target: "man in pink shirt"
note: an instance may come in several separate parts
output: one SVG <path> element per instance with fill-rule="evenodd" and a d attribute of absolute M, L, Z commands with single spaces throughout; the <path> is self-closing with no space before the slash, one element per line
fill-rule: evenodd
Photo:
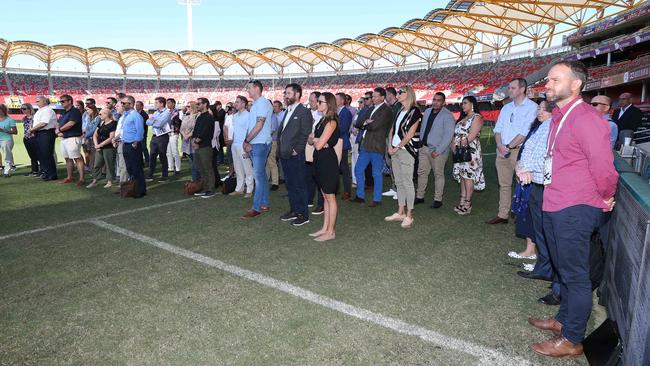
<path fill-rule="evenodd" d="M 610 132 L 608 126 L 602 122 L 602 116 L 590 105 L 583 102 L 580 93 L 587 79 L 587 69 L 582 63 L 562 61 L 554 65 L 549 72 L 546 87 L 547 98 L 556 103 L 550 128 L 544 178 L 545 187 L 543 201 L 543 226 L 552 262 L 557 270 L 561 287 L 561 306 L 554 319 L 527 319 L 534 327 L 554 332 L 556 336 L 546 341 L 530 345 L 535 352 L 552 357 L 577 356 L 583 353 L 582 341 L 584 337 L 588 319 L 592 309 L 592 291 L 589 270 L 589 246 L 591 234 L 600 226 L 603 213 L 613 210 L 618 176 L 613 164 L 613 156 L 609 141 Z"/>

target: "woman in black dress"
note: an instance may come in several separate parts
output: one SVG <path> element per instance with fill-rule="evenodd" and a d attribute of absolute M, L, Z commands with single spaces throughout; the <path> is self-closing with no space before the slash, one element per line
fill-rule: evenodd
<path fill-rule="evenodd" d="M 318 100 L 318 110 L 324 115 L 315 128 L 314 134 L 310 135 L 308 143 L 314 146 L 314 166 L 316 182 L 324 197 L 324 221 L 322 229 L 309 235 L 315 238 L 314 240 L 321 242 L 335 239 L 335 229 L 337 214 L 337 210 L 336 195 L 338 187 L 339 175 L 339 158 L 336 153 L 335 148 L 340 139 L 340 134 L 336 109 L 336 100 L 332 93 L 326 92 L 321 94 Z"/>

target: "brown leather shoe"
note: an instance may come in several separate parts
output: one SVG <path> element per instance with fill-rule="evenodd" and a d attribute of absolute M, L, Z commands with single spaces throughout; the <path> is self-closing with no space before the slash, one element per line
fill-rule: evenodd
<path fill-rule="evenodd" d="M 562 324 L 554 319 L 541 319 L 529 317 L 528 319 L 528 323 L 539 329 L 553 332 L 556 335 L 560 335 L 562 328 Z"/>
<path fill-rule="evenodd" d="M 261 213 L 255 210 L 251 209 L 252 210 L 248 210 L 242 217 L 242 219 L 249 219 L 254 218 L 260 215 Z"/>
<path fill-rule="evenodd" d="M 535 352 L 542 355 L 553 357 L 575 357 L 583 354 L 583 347 L 581 343 L 575 344 L 568 340 L 562 336 L 556 336 L 548 340 L 530 345 L 530 348 Z"/>
<path fill-rule="evenodd" d="M 262 212 L 266 212 L 270 211 L 270 207 L 268 206 L 262 206 L 260 207 L 261 211 Z"/>
<path fill-rule="evenodd" d="M 346 192 L 345 191 L 342 195 L 341 199 L 344 201 L 346 201 L 350 199 L 350 194 Z"/>
<path fill-rule="evenodd" d="M 368 207 L 374 208 L 380 206 L 382 202 L 372 201 L 372 203 L 368 204 Z"/>
<path fill-rule="evenodd" d="M 486 224 L 494 225 L 497 224 L 506 224 L 508 223 L 508 219 L 504 219 L 497 216 L 493 218 L 487 221 L 486 220 Z"/>

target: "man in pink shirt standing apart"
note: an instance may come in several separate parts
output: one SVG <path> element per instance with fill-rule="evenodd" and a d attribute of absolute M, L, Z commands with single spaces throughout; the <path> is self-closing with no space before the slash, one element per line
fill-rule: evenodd
<path fill-rule="evenodd" d="M 546 87 L 547 98 L 556 103 L 550 128 L 544 176 L 543 224 L 551 259 L 558 272 L 561 289 L 561 305 L 554 319 L 528 319 L 530 324 L 540 329 L 552 331 L 556 336 L 543 342 L 532 344 L 531 349 L 538 353 L 553 357 L 577 356 L 583 353 L 582 342 L 592 307 L 592 291 L 589 270 L 589 248 L 591 235 L 600 225 L 603 213 L 613 210 L 618 176 L 613 164 L 613 155 L 609 141 L 610 132 L 608 126 L 602 122 L 602 116 L 590 105 L 582 101 L 581 91 L 587 80 L 587 69 L 582 63 L 562 61 L 555 64 L 549 72 Z"/>

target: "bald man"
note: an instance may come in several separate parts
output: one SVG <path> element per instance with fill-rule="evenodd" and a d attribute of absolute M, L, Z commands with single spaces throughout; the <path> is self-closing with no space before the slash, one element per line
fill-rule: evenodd
<path fill-rule="evenodd" d="M 639 127 L 642 117 L 642 113 L 639 108 L 635 107 L 632 103 L 632 93 L 624 93 L 619 96 L 619 108 L 613 113 L 613 120 L 618 127 L 619 132 L 618 141 L 619 146 L 624 143 L 624 139 L 627 137 L 632 138 L 635 130 Z"/>
<path fill-rule="evenodd" d="M 598 95 L 591 99 L 591 104 L 596 110 L 602 114 L 603 118 L 608 124 L 610 128 L 610 143 L 612 150 L 615 146 L 616 142 L 618 138 L 618 127 L 613 121 L 610 116 L 609 112 L 611 108 L 611 100 L 609 97 L 602 95 Z"/>

